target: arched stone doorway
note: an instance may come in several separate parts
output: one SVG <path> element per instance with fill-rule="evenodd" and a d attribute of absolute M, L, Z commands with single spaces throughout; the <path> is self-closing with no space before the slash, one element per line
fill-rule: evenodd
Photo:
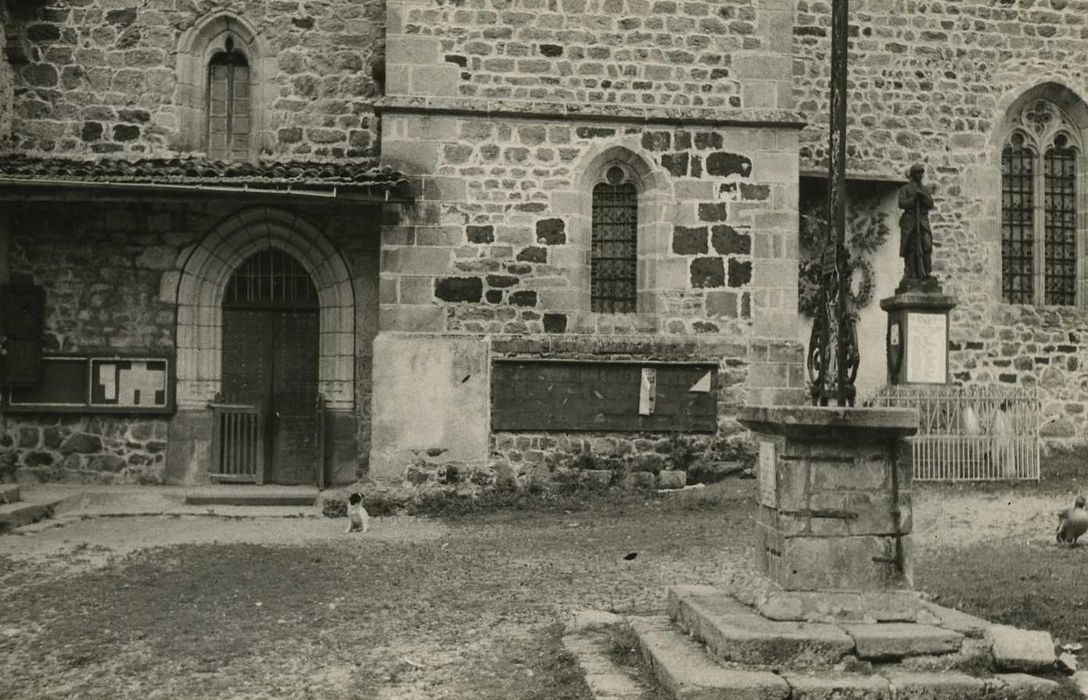
<path fill-rule="evenodd" d="M 274 249 L 276 257 L 288 256 L 308 277 L 316 297 L 316 308 L 309 314 L 316 323 L 316 387 L 330 413 L 348 418 L 354 415 L 355 305 L 351 278 L 343 258 L 325 235 L 303 217 L 281 209 L 260 207 L 242 211 L 223 220 L 191 250 L 185 251 L 179 260 L 180 273 L 176 279 L 177 327 L 176 393 L 178 410 L 173 420 L 167 462 L 169 480 L 189 483 L 207 480 L 211 459 L 212 416 L 208 406 L 234 381 L 223 367 L 230 359 L 224 344 L 224 306 L 230 281 L 251 256 Z"/>
<path fill-rule="evenodd" d="M 321 458 L 318 395 L 319 310 L 317 292 L 309 275 L 299 262 L 283 250 L 270 247 L 252 254 L 236 269 L 226 287 L 223 301 L 222 370 L 222 397 L 225 402 L 258 407 L 263 424 L 264 448 L 258 452 L 263 462 L 259 467 L 267 482 L 282 484 L 312 483 L 315 479 L 315 471 Z"/>

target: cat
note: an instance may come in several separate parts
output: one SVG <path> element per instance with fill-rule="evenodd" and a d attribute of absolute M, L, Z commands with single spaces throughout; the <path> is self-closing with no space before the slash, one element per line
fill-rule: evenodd
<path fill-rule="evenodd" d="M 369 515 L 363 504 L 363 495 L 358 492 L 353 492 L 348 499 L 348 511 L 349 523 L 345 533 L 356 532 L 361 532 L 366 533 L 369 528 Z"/>

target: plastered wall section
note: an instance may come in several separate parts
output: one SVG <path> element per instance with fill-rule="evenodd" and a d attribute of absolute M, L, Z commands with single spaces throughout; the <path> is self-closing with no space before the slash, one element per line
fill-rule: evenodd
<path fill-rule="evenodd" d="M 381 334 L 374 342 L 374 392 L 373 435 L 369 477 L 382 482 L 401 481 L 406 467 L 416 463 L 456 463 L 472 468 L 482 467 L 487 461 L 490 426 L 489 377 L 489 345 L 481 338 L 469 336 L 459 338 L 422 336 L 411 334 Z"/>

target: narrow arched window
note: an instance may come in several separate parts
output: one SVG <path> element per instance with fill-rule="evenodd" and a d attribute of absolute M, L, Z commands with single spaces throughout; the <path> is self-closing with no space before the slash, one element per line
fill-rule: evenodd
<path fill-rule="evenodd" d="M 1011 119 L 1014 127 L 1002 151 L 1002 297 L 1008 303 L 1071 306 L 1078 303 L 1078 163 L 1082 155 L 1075 138 L 1078 132 L 1065 112 L 1049 100 L 1039 99 L 1029 104 Z"/>
<path fill-rule="evenodd" d="M 637 308 L 637 278 L 638 188 L 624 169 L 615 164 L 606 170 L 604 180 L 594 186 L 592 194 L 591 293 L 591 311 L 601 313 L 634 313 Z"/>
<path fill-rule="evenodd" d="M 1076 151 L 1070 146 L 1067 135 L 1059 134 L 1044 154 L 1044 166 L 1045 296 L 1045 304 L 1064 305 L 1074 305 L 1076 301 L 1077 263 L 1077 204 Z"/>
<path fill-rule="evenodd" d="M 1009 303 L 1033 303 L 1034 257 L 1034 155 L 1025 145 L 1023 134 L 1014 134 L 1002 155 L 1002 274 L 1003 296 Z"/>
<path fill-rule="evenodd" d="M 214 54 L 208 64 L 207 96 L 206 101 L 206 148 L 209 158 L 221 160 L 247 160 L 250 154 L 251 119 L 250 108 L 250 68 L 245 55 L 234 48 L 232 37 L 227 37 L 224 50 Z"/>

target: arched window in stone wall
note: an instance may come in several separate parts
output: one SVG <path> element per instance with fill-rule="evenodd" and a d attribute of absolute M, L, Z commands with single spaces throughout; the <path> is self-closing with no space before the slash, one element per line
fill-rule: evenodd
<path fill-rule="evenodd" d="M 1079 173 L 1083 150 L 1079 128 L 1061 107 L 1049 100 L 1040 98 L 1031 101 L 1014 114 L 1001 154 L 1002 194 L 1001 214 L 1002 296 L 1007 303 L 1071 306 L 1088 301 L 1079 289 L 1086 282 L 1078 278 L 1078 260 L 1081 237 L 1078 233 L 1078 198 L 1083 196 L 1083 174 Z"/>
<path fill-rule="evenodd" d="M 223 50 L 215 53 L 208 64 L 207 93 L 205 104 L 206 134 L 206 152 L 210 158 L 222 160 L 246 160 L 250 154 L 250 75 L 249 64 L 244 53 L 236 49 L 232 37 L 228 35 Z"/>
<path fill-rule="evenodd" d="M 633 313 L 637 311 L 638 288 L 638 228 L 639 188 L 632 172 L 621 164 L 614 163 L 603 169 L 603 178 L 594 185 L 592 193 L 592 234 L 590 255 L 591 299 L 591 311 L 601 313 Z"/>
<path fill-rule="evenodd" d="M 178 45 L 176 102 L 179 106 L 179 150 L 203 151 L 211 158 L 226 160 L 251 160 L 258 156 L 264 143 L 271 141 L 265 131 L 265 113 L 275 91 L 271 81 L 278 72 L 277 64 L 266 41 L 243 16 L 230 12 L 220 12 L 204 18 L 183 33 Z"/>

